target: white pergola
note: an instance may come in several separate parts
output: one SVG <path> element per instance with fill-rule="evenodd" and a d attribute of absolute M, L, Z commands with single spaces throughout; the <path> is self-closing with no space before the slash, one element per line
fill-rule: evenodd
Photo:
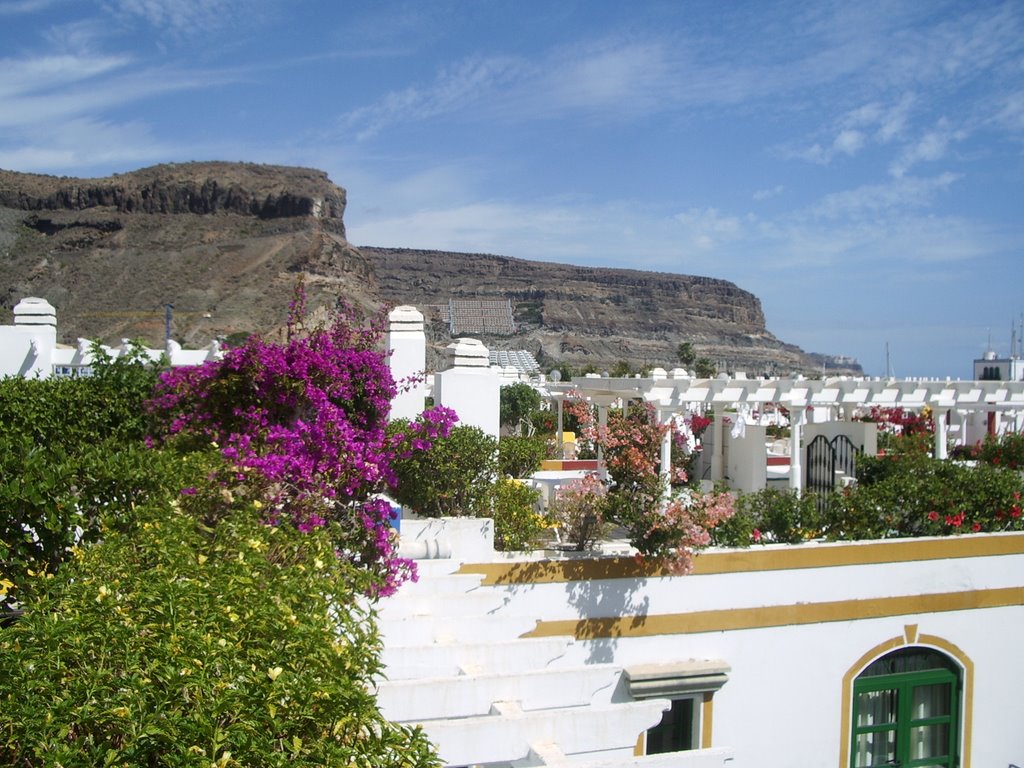
<path fill-rule="evenodd" d="M 1024 381 L 985 381 L 841 378 L 811 379 L 798 378 L 756 379 L 723 376 L 709 379 L 692 378 L 680 369 L 667 373 L 657 368 L 649 378 L 574 377 L 569 383 L 548 382 L 546 388 L 558 407 L 558 430 L 562 431 L 562 402 L 573 395 L 597 405 L 600 423 L 606 423 L 608 408 L 638 400 L 651 403 L 658 409 L 659 418 L 666 423 L 677 414 L 714 412 L 711 466 L 713 478 L 721 478 L 723 413 L 728 409 L 762 408 L 767 404 L 780 404 L 790 411 L 791 433 L 791 486 L 801 488 L 801 438 L 808 407 L 832 409 L 833 416 L 860 408 L 901 408 L 913 411 L 931 407 L 936 427 L 934 456 L 947 459 L 947 414 L 965 414 L 969 412 L 1001 412 L 1019 417 L 1024 413 Z M 671 463 L 671 441 L 667 435 L 662 447 L 662 467 L 665 472 Z"/>

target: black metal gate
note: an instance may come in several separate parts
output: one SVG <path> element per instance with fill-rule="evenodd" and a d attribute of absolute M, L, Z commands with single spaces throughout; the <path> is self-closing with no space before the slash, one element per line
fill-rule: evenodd
<path fill-rule="evenodd" d="M 834 491 L 838 474 L 849 476 L 855 476 L 856 455 L 861 452 L 846 435 L 838 435 L 830 441 L 825 435 L 818 435 L 806 446 L 806 478 L 804 489 L 816 495 L 819 512 L 823 513 L 828 502 L 828 495 Z"/>

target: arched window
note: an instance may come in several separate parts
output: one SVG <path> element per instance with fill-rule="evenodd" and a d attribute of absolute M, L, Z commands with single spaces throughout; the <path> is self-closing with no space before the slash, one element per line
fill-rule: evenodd
<path fill-rule="evenodd" d="M 868 766 L 901 766 L 905 768 L 956 768 L 960 765 L 959 750 L 960 741 L 959 728 L 963 681 L 961 669 L 951 658 L 934 649 L 912 646 L 893 651 L 869 664 L 854 681 L 851 768 L 864 768 Z"/>

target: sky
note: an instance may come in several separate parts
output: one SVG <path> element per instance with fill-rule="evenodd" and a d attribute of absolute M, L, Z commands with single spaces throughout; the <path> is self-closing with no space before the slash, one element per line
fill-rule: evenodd
<path fill-rule="evenodd" d="M 1024 2 L 693 0 L 92 0 L 0 0 L 0 169 L 94 178 L 163 162 L 222 160 L 297 165 L 321 169 L 349 193 L 345 222 L 352 244 L 462 251 L 585 265 L 700 275 L 729 280 L 760 298 L 770 333 L 807 351 L 856 357 L 870 376 L 971 378 L 973 360 L 988 351 L 1011 355 L 1011 330 L 1024 321 Z"/>

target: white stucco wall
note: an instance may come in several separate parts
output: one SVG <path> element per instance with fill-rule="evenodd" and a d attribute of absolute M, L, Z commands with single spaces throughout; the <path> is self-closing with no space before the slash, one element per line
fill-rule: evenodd
<path fill-rule="evenodd" d="M 941 652 L 954 648 L 973 664 L 970 700 L 964 703 L 971 715 L 970 750 L 962 766 L 1024 764 L 1024 732 L 1019 727 L 1021 666 L 1018 645 L 1024 626 L 1024 534 L 990 534 L 950 539 L 851 544 L 818 544 L 705 554 L 706 571 L 680 577 L 656 576 L 545 582 L 536 580 L 486 587 L 501 594 L 501 606 L 491 615 L 522 614 L 539 622 L 526 638 L 573 631 L 578 636 L 558 665 L 609 663 L 624 666 L 702 659 L 720 659 L 730 665 L 729 680 L 713 699 L 713 745 L 735 751 L 735 765 L 763 768 L 839 767 L 844 738 L 843 679 L 867 653 L 894 638 L 906 643 L 907 626 L 917 633 L 916 644 L 931 645 L 925 637 L 939 638 Z M 579 622 L 604 616 L 615 621 L 610 637 L 586 639 L 587 627 Z M 848 563 L 813 567 L 785 567 L 787 551 L 811 552 L 812 561 Z M 736 571 L 720 573 L 714 558 L 729 558 Z M 719 628 L 691 632 L 709 617 Z M 949 557 L 923 552 L 934 546 L 949 550 Z"/>

